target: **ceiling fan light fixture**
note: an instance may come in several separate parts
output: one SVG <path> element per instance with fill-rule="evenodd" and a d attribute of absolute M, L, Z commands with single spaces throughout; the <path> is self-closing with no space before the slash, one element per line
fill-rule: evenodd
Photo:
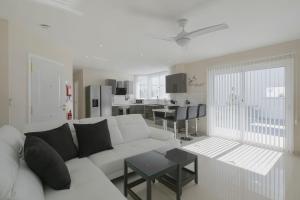
<path fill-rule="evenodd" d="M 176 42 L 179 46 L 183 47 L 189 44 L 189 43 L 191 39 L 187 37 L 181 37 L 183 38 L 178 38 L 176 41 Z"/>

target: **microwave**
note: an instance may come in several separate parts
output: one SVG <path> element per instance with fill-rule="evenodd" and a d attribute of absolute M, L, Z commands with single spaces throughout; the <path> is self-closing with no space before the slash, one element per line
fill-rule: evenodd
<path fill-rule="evenodd" d="M 137 104 L 143 104 L 143 99 L 136 99 L 135 102 Z"/>

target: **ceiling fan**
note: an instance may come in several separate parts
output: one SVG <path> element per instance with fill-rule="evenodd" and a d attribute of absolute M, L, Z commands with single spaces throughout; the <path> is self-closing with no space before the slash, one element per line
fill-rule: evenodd
<path fill-rule="evenodd" d="M 165 38 L 153 37 L 156 39 L 168 41 L 172 42 L 176 42 L 177 44 L 178 45 L 182 47 L 186 46 L 191 40 L 191 39 L 195 37 L 213 32 L 214 32 L 222 30 L 227 29 L 230 27 L 225 23 L 223 23 L 210 26 L 198 29 L 190 32 L 186 32 L 185 29 L 185 27 L 188 21 L 187 19 L 179 19 L 177 22 L 180 28 L 181 26 L 182 30 L 182 31 L 175 36 L 173 37 Z"/>

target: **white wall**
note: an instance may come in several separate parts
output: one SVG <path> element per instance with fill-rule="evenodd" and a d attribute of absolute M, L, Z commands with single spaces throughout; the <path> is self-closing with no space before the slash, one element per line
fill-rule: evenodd
<path fill-rule="evenodd" d="M 103 70 L 99 69 L 94 69 L 86 68 L 84 69 L 83 70 L 83 76 L 84 86 L 86 86 L 96 84 L 104 85 L 106 79 L 127 80 L 133 80 L 133 75 L 123 71 L 122 72 L 114 71 Z"/>
<path fill-rule="evenodd" d="M 10 81 L 10 97 L 12 100 L 12 104 L 10 108 L 11 118 L 10 123 L 17 128 L 23 130 L 26 125 L 28 121 L 28 75 L 29 71 L 28 60 L 28 55 L 33 54 L 41 56 L 55 61 L 63 64 L 66 71 L 68 82 L 72 84 L 73 75 L 73 65 L 72 61 L 73 59 L 71 51 L 65 47 L 60 44 L 56 43 L 47 37 L 47 32 L 35 33 L 28 31 L 20 24 L 16 24 L 12 22 L 9 22 L 9 43 Z"/>
<path fill-rule="evenodd" d="M 6 20 L 0 19 L 0 127 L 5 124 L 9 124 L 9 80 L 8 76 L 9 72 L 8 53 L 8 21 Z"/>

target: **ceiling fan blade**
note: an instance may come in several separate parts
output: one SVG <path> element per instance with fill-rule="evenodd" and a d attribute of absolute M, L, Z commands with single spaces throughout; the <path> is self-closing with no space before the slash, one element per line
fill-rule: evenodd
<path fill-rule="evenodd" d="M 165 37 L 151 36 L 152 39 L 161 40 L 170 42 L 174 42 L 175 41 L 175 37 Z"/>
<path fill-rule="evenodd" d="M 230 27 L 227 24 L 223 23 L 221 24 L 219 24 L 203 28 L 190 32 L 187 33 L 183 36 L 186 37 L 194 37 L 202 35 L 213 32 L 222 30 L 227 29 Z"/>

